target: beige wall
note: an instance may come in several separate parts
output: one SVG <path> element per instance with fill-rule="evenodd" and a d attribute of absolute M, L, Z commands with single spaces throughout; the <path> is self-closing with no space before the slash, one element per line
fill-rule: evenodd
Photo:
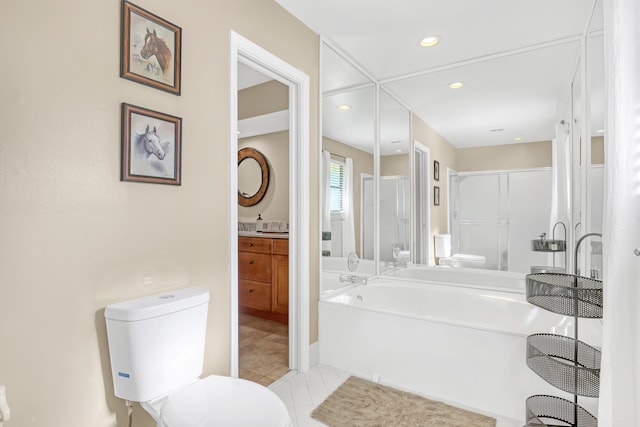
<path fill-rule="evenodd" d="M 273 80 L 268 82 L 247 88 L 238 92 L 238 119 L 240 120 L 288 109 L 289 98 L 288 87 L 278 81 Z"/>
<path fill-rule="evenodd" d="M 355 148 L 326 137 L 322 137 L 322 149 L 327 151 L 342 158 L 348 157 L 353 159 L 354 215 L 355 238 L 356 246 L 356 251 L 360 257 L 362 255 L 360 233 L 361 207 L 361 174 L 367 174 L 373 176 L 374 170 L 373 155 L 364 151 Z"/>
<path fill-rule="evenodd" d="M 599 136 L 597 137 L 592 137 L 591 160 L 591 164 L 605 164 L 604 136 Z"/>
<path fill-rule="evenodd" d="M 412 123 L 413 135 L 415 141 L 429 148 L 432 166 L 434 161 L 438 161 L 440 166 L 440 181 L 431 180 L 431 193 L 433 196 L 433 187 L 437 186 L 440 187 L 440 206 L 433 206 L 433 199 L 431 202 L 431 237 L 429 243 L 431 258 L 430 263 L 435 264 L 434 251 L 434 244 L 433 235 L 438 234 L 447 233 L 448 212 L 447 211 L 448 196 L 447 177 L 447 167 L 456 170 L 456 149 L 422 120 L 413 113 Z"/>
<path fill-rule="evenodd" d="M 380 164 L 381 176 L 410 176 L 410 163 L 409 154 L 398 154 L 396 155 L 382 156 L 380 160 Z"/>
<path fill-rule="evenodd" d="M 543 141 L 538 142 L 491 146 L 472 148 L 463 148 L 457 150 L 457 170 L 460 172 L 471 171 L 494 170 L 527 169 L 527 168 L 552 167 L 552 145 L 551 141 Z"/>
<path fill-rule="evenodd" d="M 106 304 L 192 284 L 211 290 L 204 374 L 229 372 L 229 209 L 236 201 L 229 201 L 229 30 L 236 31 L 311 76 L 310 230 L 318 230 L 318 109 L 319 37 L 270 0 L 207 1 L 140 0 L 136 3 L 183 28 L 182 96 L 176 96 L 119 78 L 121 0 L 55 2 L 40 0 L 33 2 L 3 2 L 0 29 L 4 58 L 0 83 L 0 320 L 0 383 L 6 384 L 13 417 L 6 427 L 44 426 L 49 427 L 126 426 L 125 402 L 113 396 L 103 313 Z M 126 102 L 183 117 L 182 186 L 120 182 L 120 102 Z M 318 258 L 319 237 L 310 233 L 311 342 L 317 341 Z M 136 427 L 156 426 L 138 407 L 134 415 Z"/>
<path fill-rule="evenodd" d="M 249 147 L 254 148 L 265 155 L 270 172 L 269 185 L 264 197 L 258 204 L 250 207 L 238 206 L 238 215 L 239 221 L 254 223 L 260 213 L 264 221 L 284 220 L 289 221 L 289 131 L 282 131 L 238 140 L 238 149 Z"/>

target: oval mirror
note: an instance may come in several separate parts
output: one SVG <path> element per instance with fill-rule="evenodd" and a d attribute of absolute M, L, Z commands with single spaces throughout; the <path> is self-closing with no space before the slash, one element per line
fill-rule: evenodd
<path fill-rule="evenodd" d="M 269 170 L 266 158 L 262 153 L 253 148 L 244 148 L 238 151 L 238 205 L 246 207 L 253 206 L 260 202 L 266 193 L 269 182 Z"/>

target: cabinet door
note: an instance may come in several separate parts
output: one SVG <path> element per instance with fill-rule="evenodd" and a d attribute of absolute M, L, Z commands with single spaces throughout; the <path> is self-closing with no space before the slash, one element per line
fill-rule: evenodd
<path fill-rule="evenodd" d="M 240 280 L 238 292 L 239 302 L 241 306 L 267 311 L 271 311 L 271 301 L 272 297 L 270 284 L 248 280 Z"/>
<path fill-rule="evenodd" d="M 279 313 L 286 314 L 288 313 L 289 300 L 288 296 L 289 286 L 289 273 L 288 256 L 282 255 L 273 255 L 272 258 L 273 269 L 272 294 L 272 311 Z"/>
<path fill-rule="evenodd" d="M 289 243 L 288 239 L 273 239 L 273 252 L 274 254 L 283 255 L 288 255 Z"/>

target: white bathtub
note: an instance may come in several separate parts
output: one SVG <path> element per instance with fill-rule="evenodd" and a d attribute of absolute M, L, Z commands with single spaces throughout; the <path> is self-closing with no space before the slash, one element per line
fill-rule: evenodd
<path fill-rule="evenodd" d="M 338 290 L 348 287 L 352 287 L 350 283 L 346 282 L 340 282 L 340 275 L 354 275 L 368 278 L 375 276 L 375 263 L 370 260 L 359 260 L 358 266 L 352 273 L 348 268 L 347 258 L 335 257 L 322 257 L 321 286 L 320 291 L 322 299 L 333 294 Z"/>
<path fill-rule="evenodd" d="M 364 286 L 354 286 L 321 300 L 319 306 L 319 333 L 320 363 L 331 365 L 365 378 L 379 376 L 380 382 L 480 411 L 518 420 L 524 420 L 526 397 L 535 394 L 550 394 L 571 399 L 571 396 L 556 389 L 537 376 L 526 366 L 526 337 L 533 333 L 546 332 L 569 335 L 573 332 L 573 318 L 554 314 L 527 303 L 524 294 L 433 283 L 420 283 L 398 279 L 376 278 Z M 580 339 L 594 346 L 600 346 L 600 321 L 580 319 Z M 580 398 L 580 404 L 593 413 L 597 414 L 597 399 Z"/>

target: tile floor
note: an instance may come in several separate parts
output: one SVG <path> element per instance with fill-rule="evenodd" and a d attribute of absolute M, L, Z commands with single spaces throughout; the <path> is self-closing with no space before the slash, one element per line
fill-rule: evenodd
<path fill-rule="evenodd" d="M 286 406 L 296 427 L 325 426 L 311 418 L 310 413 L 349 377 L 350 373 L 325 365 L 316 366 L 304 374 L 288 370 L 288 326 L 284 324 L 240 313 L 239 322 L 239 329 L 240 365 L 239 376 L 269 387 L 282 399 Z M 501 417 L 497 417 L 496 427 L 522 427 L 522 422 Z"/>
<path fill-rule="evenodd" d="M 293 373 L 269 387 L 282 399 L 290 413 L 294 426 L 303 427 L 316 426 L 321 427 L 325 425 L 312 419 L 310 415 L 313 410 L 340 385 L 349 377 L 350 373 L 325 365 L 319 365 L 304 373 Z M 521 427 L 524 422 L 496 416 L 497 422 L 496 427 Z"/>
<path fill-rule="evenodd" d="M 281 323 L 244 314 L 240 314 L 239 319 L 239 377 L 267 386 L 282 377 L 289 371 L 288 364 L 288 326 Z"/>

